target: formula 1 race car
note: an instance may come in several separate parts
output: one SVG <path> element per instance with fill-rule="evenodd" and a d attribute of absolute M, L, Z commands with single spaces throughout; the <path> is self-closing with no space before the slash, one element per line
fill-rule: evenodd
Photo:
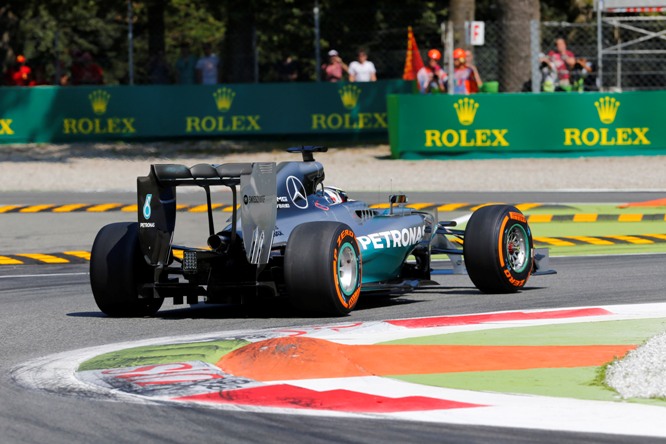
<path fill-rule="evenodd" d="M 392 293 L 410 290 L 423 284 L 432 284 L 431 256 L 444 253 L 453 261 L 453 268 L 442 273 L 467 273 L 476 287 L 485 293 L 507 293 L 521 290 L 531 275 L 549 273 L 547 249 L 535 251 L 530 230 L 524 215 L 512 205 L 486 205 L 473 213 L 464 230 L 456 229 L 456 221 L 438 222 L 437 215 L 408 208 L 406 195 L 393 195 L 384 209 L 372 208 L 363 202 L 350 200 L 342 190 L 324 186 L 324 167 L 314 160 L 314 153 L 328 151 L 325 147 L 305 146 L 287 149 L 302 155 L 302 161 L 276 163 L 231 163 L 218 165 L 200 164 L 190 167 L 173 164 L 152 164 L 148 176 L 138 178 L 138 223 L 114 223 L 103 227 L 97 235 L 91 252 L 90 273 L 92 291 L 98 307 L 109 316 L 143 316 L 156 314 L 167 296 L 176 304 L 196 304 L 202 296 L 206 303 L 241 303 L 251 298 L 270 296 L 287 297 L 296 308 L 331 315 L 345 315 L 355 308 L 361 293 Z M 207 195 L 208 248 L 185 247 L 172 244 L 176 218 L 176 187 L 199 186 Z M 223 230 L 215 231 L 210 189 L 213 185 L 230 187 L 233 200 L 232 215 Z"/>

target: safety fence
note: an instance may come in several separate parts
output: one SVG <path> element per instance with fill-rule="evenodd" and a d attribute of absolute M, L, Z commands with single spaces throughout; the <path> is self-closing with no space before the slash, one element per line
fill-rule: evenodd
<path fill-rule="evenodd" d="M 394 158 L 416 159 L 420 158 L 485 157 L 511 156 L 604 155 L 661 154 L 666 151 L 666 129 L 660 119 L 666 111 L 666 91 L 613 94 L 597 93 L 577 94 L 490 94 L 471 96 L 427 95 L 392 95 L 388 97 L 389 133 L 392 154 Z"/>
<path fill-rule="evenodd" d="M 105 84 L 135 84 L 175 83 L 180 46 L 185 43 L 194 57 L 201 57 L 204 43 L 210 43 L 221 59 L 222 80 L 228 83 L 248 82 L 313 81 L 321 76 L 320 65 L 327 62 L 327 53 L 334 48 L 347 64 L 355 59 L 359 48 L 365 49 L 376 68 L 379 79 L 398 79 L 402 77 L 407 43 L 407 27 L 412 26 L 421 54 L 425 57 L 429 48 L 445 49 L 446 33 L 450 11 L 431 2 L 375 2 L 373 8 L 349 2 L 348 7 L 340 8 L 340 3 L 323 1 L 291 7 L 279 5 L 255 13 L 254 22 L 243 27 L 241 33 L 230 32 L 225 1 L 214 7 L 198 0 L 190 0 L 203 16 L 196 29 L 183 28 L 175 11 L 187 3 L 171 1 L 164 28 L 166 48 L 163 60 L 150 53 L 147 8 L 136 8 L 133 22 L 127 19 L 127 6 L 134 2 L 93 2 L 75 14 L 43 8 L 12 19 L 5 8 L 0 8 L 0 28 L 7 30 L 0 45 L 0 62 L 9 70 L 19 54 L 25 55 L 36 84 L 50 84 L 71 81 L 73 68 L 87 54 L 103 71 Z M 456 39 L 447 46 L 466 46 L 472 57 L 468 62 L 476 65 L 482 78 L 500 92 L 535 91 L 572 91 L 616 90 L 628 91 L 666 88 L 666 15 L 659 13 L 609 13 L 599 22 L 578 23 L 552 22 L 520 23 L 485 21 L 485 41 L 476 47 L 462 38 L 469 28 L 458 27 L 453 30 Z M 555 47 L 555 37 L 564 37 L 576 60 L 571 69 L 571 82 L 559 82 L 541 60 Z M 516 39 L 517 32 L 519 41 L 527 42 L 523 63 L 508 56 Z M 128 23 L 135 23 L 133 41 L 128 43 Z M 186 7 L 182 14 L 190 14 Z"/>
<path fill-rule="evenodd" d="M 245 136 L 257 137 L 266 135 L 346 137 L 348 141 L 364 135 L 387 138 L 386 98 L 388 94 L 410 93 L 414 86 L 409 82 L 388 80 L 369 83 L 232 84 L 208 86 L 152 86 L 0 88 L 0 143 L 57 142 L 157 139 Z"/>

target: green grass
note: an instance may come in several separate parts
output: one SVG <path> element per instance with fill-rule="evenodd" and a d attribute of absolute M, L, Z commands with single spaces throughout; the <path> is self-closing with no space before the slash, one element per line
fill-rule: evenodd
<path fill-rule="evenodd" d="M 160 346 L 137 347 L 101 355 L 84 362 L 79 367 L 79 371 L 130 367 L 142 365 L 151 365 L 190 361 L 201 361 L 216 364 L 222 356 L 249 343 L 243 340 L 224 340 L 206 342 Z"/>

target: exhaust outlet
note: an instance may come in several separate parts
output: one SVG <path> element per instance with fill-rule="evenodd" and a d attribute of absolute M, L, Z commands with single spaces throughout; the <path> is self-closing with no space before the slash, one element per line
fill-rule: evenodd
<path fill-rule="evenodd" d="M 230 244 L 230 239 L 229 237 L 217 234 L 214 234 L 209 237 L 207 241 L 208 246 L 214 251 L 219 252 L 227 251 Z"/>

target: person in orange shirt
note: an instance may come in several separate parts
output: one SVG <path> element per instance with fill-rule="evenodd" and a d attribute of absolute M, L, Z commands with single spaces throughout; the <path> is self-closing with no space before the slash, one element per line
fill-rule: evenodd
<path fill-rule="evenodd" d="M 468 63 L 467 58 L 467 54 L 465 50 L 461 48 L 456 48 L 453 53 L 454 61 L 454 77 L 453 94 L 469 94 L 478 92 L 482 84 L 480 76 L 476 67 Z"/>

